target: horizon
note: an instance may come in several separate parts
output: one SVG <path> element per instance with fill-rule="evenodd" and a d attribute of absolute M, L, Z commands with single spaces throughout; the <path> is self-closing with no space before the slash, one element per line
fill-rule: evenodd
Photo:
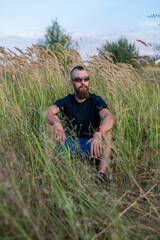
<path fill-rule="evenodd" d="M 79 52 L 84 60 L 89 56 L 97 55 L 97 48 L 101 48 L 106 42 L 106 41 L 111 42 L 118 40 L 122 36 L 127 38 L 130 43 L 135 43 L 136 49 L 139 50 L 139 55 L 141 56 L 145 55 L 150 56 L 156 55 L 151 46 L 146 47 L 146 46 L 136 40 L 140 40 L 143 42 L 155 44 L 156 43 L 160 43 L 160 25 L 159 27 L 160 18 L 150 18 L 149 16 L 153 14 L 158 14 L 156 9 L 160 9 L 160 2 L 156 1 L 154 4 L 148 0 L 143 0 L 140 2 L 137 0 L 128 4 L 127 0 L 105 1 L 106 0 L 101 0 L 97 3 L 90 0 L 86 2 L 82 0 L 80 4 L 76 3 L 72 0 L 68 2 L 62 0 L 58 2 L 56 1 L 46 0 L 45 2 L 36 0 L 35 1 L 29 0 L 26 2 L 22 2 L 19 0 L 15 0 L 14 2 L 10 1 L 1 3 L 1 14 L 0 18 L 1 22 L 0 31 L 0 46 L 7 48 L 15 52 L 14 46 L 24 51 L 33 44 L 37 44 L 39 39 L 43 38 L 46 29 L 57 16 L 60 27 L 65 29 L 67 33 L 71 34 L 73 40 L 78 42 L 79 46 Z"/>

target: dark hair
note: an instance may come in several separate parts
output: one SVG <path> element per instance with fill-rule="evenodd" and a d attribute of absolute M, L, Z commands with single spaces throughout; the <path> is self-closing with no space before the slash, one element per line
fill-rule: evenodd
<path fill-rule="evenodd" d="M 81 70 L 79 71 L 84 70 L 86 70 L 81 66 L 76 66 L 71 70 L 70 74 L 71 80 L 72 78 L 73 72 L 76 70 Z"/>

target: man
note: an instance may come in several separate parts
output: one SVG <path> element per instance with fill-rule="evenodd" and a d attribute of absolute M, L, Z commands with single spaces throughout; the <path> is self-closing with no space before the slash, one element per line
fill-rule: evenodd
<path fill-rule="evenodd" d="M 63 98 L 56 101 L 52 106 L 48 107 L 46 111 L 46 115 L 45 119 L 48 124 L 48 127 L 53 134 L 56 141 L 60 146 L 63 143 L 72 150 L 74 147 L 73 142 L 70 137 L 70 133 L 74 131 L 74 139 L 78 142 L 79 148 L 84 154 L 85 157 L 98 158 L 99 162 L 98 171 L 101 176 L 104 177 L 107 169 L 107 162 L 111 152 L 111 131 L 114 123 L 114 119 L 107 106 L 103 99 L 100 97 L 90 93 L 89 90 L 89 77 L 87 71 L 81 66 L 77 66 L 72 69 L 70 76 L 71 76 L 70 84 L 74 89 L 74 95 L 69 94 L 69 95 Z M 68 130 L 65 129 L 57 115 L 60 111 L 67 119 L 66 121 Z"/>

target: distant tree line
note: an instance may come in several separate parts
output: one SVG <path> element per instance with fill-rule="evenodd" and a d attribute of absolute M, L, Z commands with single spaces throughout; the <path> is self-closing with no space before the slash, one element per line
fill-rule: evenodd
<path fill-rule="evenodd" d="M 113 54 L 111 56 L 114 62 L 115 63 L 119 62 L 122 63 L 131 63 L 131 59 L 138 59 L 139 55 L 138 51 L 136 48 L 134 43 L 129 43 L 127 39 L 127 38 L 122 36 L 121 38 L 114 42 L 109 42 L 105 45 L 104 45 L 100 48 L 97 49 L 100 57 L 103 56 L 104 58 L 104 51 L 107 51 Z M 63 28 L 61 26 L 58 22 L 57 17 L 56 19 L 52 21 L 51 25 L 46 28 L 46 32 L 44 37 L 45 38 L 38 41 L 37 46 L 40 47 L 45 48 L 48 44 L 50 49 L 56 52 L 56 51 L 60 51 L 60 47 L 55 44 L 58 43 L 62 45 L 64 49 L 71 50 L 69 49 L 74 47 L 74 42 L 70 34 L 66 33 L 66 30 Z"/>

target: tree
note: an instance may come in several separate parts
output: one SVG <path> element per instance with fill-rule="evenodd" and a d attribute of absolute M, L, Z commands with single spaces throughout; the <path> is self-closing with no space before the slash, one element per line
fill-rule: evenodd
<path fill-rule="evenodd" d="M 51 25 L 47 27 L 45 35 L 45 39 L 43 40 L 39 40 L 38 44 L 36 45 L 39 47 L 46 47 L 46 45 L 49 45 L 49 48 L 52 50 L 58 50 L 58 46 L 54 44 L 58 43 L 62 45 L 64 47 L 62 48 L 68 49 L 72 46 L 73 42 L 71 37 L 70 34 L 66 33 L 66 30 L 63 28 L 61 26 L 58 22 L 57 18 L 54 20 L 52 20 L 52 24 Z"/>
<path fill-rule="evenodd" d="M 136 50 L 135 43 L 132 44 L 128 42 L 128 41 L 126 37 L 122 37 L 115 41 L 116 42 L 106 43 L 108 44 L 101 46 L 103 47 L 99 49 L 99 48 L 97 49 L 99 53 L 100 56 L 104 55 L 104 51 L 107 51 L 112 53 L 113 54 L 112 57 L 114 62 L 117 63 L 115 62 L 127 63 L 131 63 L 131 59 L 137 59 L 139 55 L 138 50 Z"/>

